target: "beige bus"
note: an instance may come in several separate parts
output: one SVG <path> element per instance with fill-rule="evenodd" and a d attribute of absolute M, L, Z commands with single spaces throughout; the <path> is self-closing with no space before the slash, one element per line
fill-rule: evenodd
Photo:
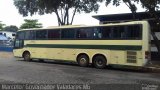
<path fill-rule="evenodd" d="M 85 67 L 89 65 L 89 64 L 93 64 L 96 68 L 103 68 L 108 65 L 116 65 L 139 66 L 144 66 L 149 62 L 150 58 L 150 27 L 147 21 L 134 21 L 130 22 L 114 23 L 91 26 L 82 26 L 84 25 L 76 26 L 65 26 L 55 27 L 36 29 L 31 29 L 21 30 L 17 32 L 14 48 L 13 52 L 15 57 L 21 57 L 28 61 L 33 59 L 54 60 L 72 61 L 76 62 L 81 66 Z"/>

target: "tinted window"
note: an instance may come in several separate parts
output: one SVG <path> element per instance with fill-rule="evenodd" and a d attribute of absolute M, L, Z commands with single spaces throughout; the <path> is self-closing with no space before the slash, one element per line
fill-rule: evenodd
<path fill-rule="evenodd" d="M 102 35 L 102 38 L 108 39 L 113 37 L 112 33 L 113 35 L 112 28 L 113 27 L 102 27 L 101 26 L 100 31 Z"/>
<path fill-rule="evenodd" d="M 22 32 L 18 32 L 17 35 L 17 39 L 24 39 L 25 34 L 23 30 Z"/>
<path fill-rule="evenodd" d="M 113 37 L 111 38 L 116 39 L 121 39 L 125 38 L 125 26 L 116 26 L 118 27 L 114 27 L 112 33 L 113 31 Z"/>
<path fill-rule="evenodd" d="M 93 37 L 92 35 L 93 39 L 101 39 L 102 38 L 102 34 L 100 30 L 100 28 L 96 27 L 94 28 L 93 29 Z"/>
<path fill-rule="evenodd" d="M 60 30 L 48 30 L 48 39 L 59 39 L 60 37 Z"/>
<path fill-rule="evenodd" d="M 142 39 L 142 30 L 140 26 L 141 25 L 131 25 L 133 26 L 128 26 L 127 29 L 127 38 L 132 39 Z"/>
<path fill-rule="evenodd" d="M 76 34 L 76 38 L 85 39 L 92 39 L 94 35 L 94 28 L 81 28 L 83 29 L 78 29 Z M 95 36 L 96 38 L 96 35 Z"/>
<path fill-rule="evenodd" d="M 61 38 L 63 39 L 67 38 L 70 39 L 74 39 L 75 37 L 75 29 L 63 29 L 61 32 Z"/>
<path fill-rule="evenodd" d="M 21 48 L 25 45 L 24 44 L 23 40 L 20 40 L 16 39 L 14 45 L 15 50 L 16 49 Z"/>
<path fill-rule="evenodd" d="M 30 39 L 30 31 L 25 31 L 25 39 L 28 40 Z"/>
<path fill-rule="evenodd" d="M 16 36 L 16 34 L 12 34 L 12 36 Z"/>
<path fill-rule="evenodd" d="M 25 40 L 34 40 L 36 35 L 35 36 L 36 32 L 35 34 L 36 31 L 26 31 L 24 32 L 25 34 Z"/>
<path fill-rule="evenodd" d="M 134 39 L 142 39 L 142 30 L 140 25 L 129 25 L 127 26 L 114 26 L 104 27 L 98 28 L 101 30 L 99 31 L 102 35 L 102 38 L 105 39 L 127 39 L 125 40 Z"/>
<path fill-rule="evenodd" d="M 47 39 L 47 30 L 39 30 L 37 31 L 36 32 L 36 39 L 40 40 L 43 39 L 41 40 L 46 39 Z"/>
<path fill-rule="evenodd" d="M 32 30 L 34 31 L 30 31 L 30 39 L 33 40 L 36 38 L 36 31 Z"/>

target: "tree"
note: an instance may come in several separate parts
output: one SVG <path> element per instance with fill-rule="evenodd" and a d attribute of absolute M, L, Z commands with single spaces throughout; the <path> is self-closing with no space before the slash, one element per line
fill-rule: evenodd
<path fill-rule="evenodd" d="M 5 25 L 6 24 L 3 24 L 0 20 L 0 30 L 4 30 L 3 29 Z"/>
<path fill-rule="evenodd" d="M 99 5 L 98 3 L 104 1 L 102 0 L 14 0 L 14 4 L 18 9 L 20 14 L 22 14 L 24 16 L 28 16 L 30 14 L 31 16 L 37 13 L 41 15 L 46 14 L 48 14 L 55 13 L 57 17 L 58 23 L 60 25 L 64 25 L 68 24 L 66 25 L 72 24 L 76 13 L 78 12 L 80 13 L 82 12 L 89 13 L 93 11 L 95 12 L 98 11 Z"/>
<path fill-rule="evenodd" d="M 106 0 L 106 6 L 112 2 L 113 2 L 113 5 L 118 6 L 121 4 L 119 3 L 124 3 L 128 6 L 131 11 L 133 15 L 133 19 L 135 16 L 137 7 L 136 6 L 135 2 L 137 3 L 141 3 L 142 8 L 145 8 L 146 9 L 146 13 L 147 11 L 151 17 L 155 19 L 153 21 L 152 24 L 151 34 L 154 40 L 153 40 L 155 45 L 156 45 L 157 48 L 160 55 L 160 43 L 155 33 L 156 29 L 158 29 L 159 31 L 160 25 L 160 17 L 157 12 L 159 11 L 160 7 L 159 8 L 160 4 L 160 0 Z"/>
<path fill-rule="evenodd" d="M 106 0 L 106 6 L 112 2 L 113 2 L 113 5 L 118 6 L 121 4 L 119 3 L 125 3 L 129 8 L 133 14 L 135 14 L 137 9 L 136 4 L 137 3 L 141 3 L 143 9 L 144 7 L 148 13 L 149 11 L 150 15 L 151 13 L 153 17 L 153 14 L 156 14 L 156 11 L 159 11 L 160 0 Z M 156 17 L 155 15 L 154 17 Z"/>
<path fill-rule="evenodd" d="M 18 31 L 18 27 L 13 25 L 9 26 L 6 26 L 3 30 L 7 31 L 16 32 Z"/>
<path fill-rule="evenodd" d="M 114 6 L 118 6 L 122 3 L 125 3 L 131 11 L 133 15 L 133 19 L 135 19 L 135 15 L 137 10 L 137 8 L 135 4 L 135 2 L 138 3 L 140 1 L 138 0 L 106 0 L 106 5 L 107 7 L 109 3 L 110 4 L 112 1 Z"/>
<path fill-rule="evenodd" d="M 160 0 L 140 0 L 141 4 L 142 2 L 142 7 L 146 9 L 149 13 L 151 16 L 152 17 L 156 19 L 154 20 L 153 24 L 154 22 L 153 27 L 151 30 L 151 33 L 154 40 L 154 44 L 155 44 L 158 50 L 158 51 L 160 55 L 160 43 L 158 39 L 158 38 L 155 33 L 156 29 L 160 30 L 159 29 L 160 27 L 159 23 L 160 25 L 160 17 L 157 13 L 158 10 L 159 12 L 160 6 L 159 8 L 160 2 Z"/>
<path fill-rule="evenodd" d="M 24 21 L 26 22 L 24 23 L 20 26 L 21 29 L 34 28 L 42 28 L 42 24 L 37 22 L 39 21 L 37 20 L 33 20 L 25 19 Z"/>

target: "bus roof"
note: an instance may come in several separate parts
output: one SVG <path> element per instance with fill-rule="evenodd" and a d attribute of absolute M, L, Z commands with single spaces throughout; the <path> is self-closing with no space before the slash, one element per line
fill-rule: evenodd
<path fill-rule="evenodd" d="M 71 25 L 57 26 L 52 26 L 45 28 L 36 28 L 24 29 L 18 30 L 21 31 L 34 30 L 44 30 L 47 29 L 45 30 L 52 29 L 54 30 L 55 28 L 55 30 L 60 29 L 75 28 L 81 28 L 94 27 L 108 26 L 121 25 L 125 25 L 134 24 L 138 24 L 149 23 L 146 21 L 131 21 L 133 22 L 128 22 L 114 23 L 103 24 L 95 25 L 89 25 L 91 26 L 83 25 Z"/>

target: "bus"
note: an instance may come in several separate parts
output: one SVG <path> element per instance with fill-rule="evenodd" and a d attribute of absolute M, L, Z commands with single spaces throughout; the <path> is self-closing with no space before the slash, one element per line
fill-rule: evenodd
<path fill-rule="evenodd" d="M 142 67 L 147 65 L 150 60 L 150 26 L 148 22 L 146 21 L 133 21 L 129 22 L 113 23 L 98 25 L 90 26 L 80 25 L 70 26 L 72 25 L 66 26 L 61 26 L 44 28 L 30 29 L 19 30 L 17 33 L 13 52 L 15 57 L 25 58 L 24 59 L 24 60 L 29 61 L 33 59 L 46 60 L 55 60 L 70 61 L 77 62 L 80 66 L 85 67 L 91 64 L 95 67 L 100 69 L 104 68 L 108 65 L 119 65 L 134 66 L 138 66 Z"/>

